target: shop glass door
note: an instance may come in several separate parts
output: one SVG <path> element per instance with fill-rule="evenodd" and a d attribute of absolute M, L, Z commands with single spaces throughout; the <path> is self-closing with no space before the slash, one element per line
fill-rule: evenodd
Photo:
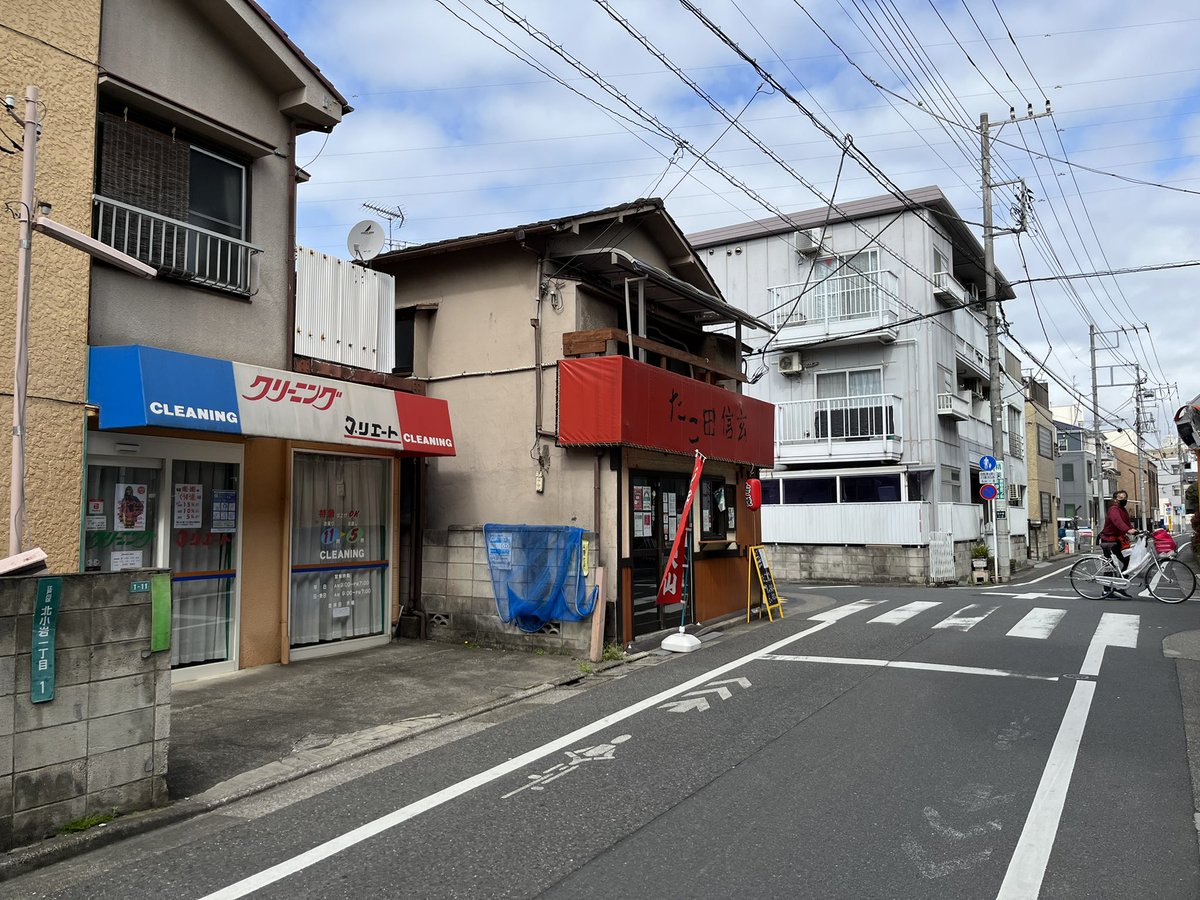
<path fill-rule="evenodd" d="M 291 647 L 296 648 L 385 634 L 384 616 L 390 570 L 388 557 L 389 531 L 390 459 L 298 453 L 294 456 L 289 630 Z"/>
<path fill-rule="evenodd" d="M 186 666 L 226 661 L 231 658 L 237 587 L 237 548 L 239 464 L 227 462 L 175 460 L 172 465 L 172 482 L 169 566 L 172 572 L 173 592 L 172 666 Z"/>
<path fill-rule="evenodd" d="M 657 605 L 657 590 L 667 563 L 688 490 L 688 478 L 684 476 L 635 472 L 630 475 L 631 490 L 630 509 L 632 608 L 633 634 L 639 636 L 660 630 L 678 622 L 666 622 L 662 616 L 662 608 Z"/>

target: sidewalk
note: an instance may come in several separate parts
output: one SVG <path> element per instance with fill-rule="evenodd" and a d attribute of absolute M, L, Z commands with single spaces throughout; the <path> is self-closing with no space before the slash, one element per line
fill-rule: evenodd
<path fill-rule="evenodd" d="M 480 648 L 474 646 L 402 639 L 373 649 L 289 664 L 264 666 L 232 675 L 173 685 L 167 783 L 171 805 L 125 816 L 78 834 L 63 835 L 0 855 L 0 881 L 125 838 L 169 825 L 425 732 L 583 678 L 585 674 L 636 660 L 592 664 L 581 658 Z"/>

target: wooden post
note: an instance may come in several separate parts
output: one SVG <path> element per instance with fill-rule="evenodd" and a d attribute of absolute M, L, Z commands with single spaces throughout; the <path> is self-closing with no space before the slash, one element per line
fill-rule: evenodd
<path fill-rule="evenodd" d="M 596 566 L 596 586 L 597 598 L 592 615 L 590 658 L 591 662 L 596 663 L 600 662 L 603 656 L 606 607 L 606 599 L 604 581 L 605 570 L 603 566 Z"/>

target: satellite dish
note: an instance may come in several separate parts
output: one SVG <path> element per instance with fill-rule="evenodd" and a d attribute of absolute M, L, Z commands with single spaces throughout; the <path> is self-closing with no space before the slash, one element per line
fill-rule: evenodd
<path fill-rule="evenodd" d="M 383 247 L 385 240 L 383 226 L 372 220 L 364 220 L 354 225 L 347 238 L 347 247 L 352 257 L 360 261 L 367 261 L 375 257 Z"/>

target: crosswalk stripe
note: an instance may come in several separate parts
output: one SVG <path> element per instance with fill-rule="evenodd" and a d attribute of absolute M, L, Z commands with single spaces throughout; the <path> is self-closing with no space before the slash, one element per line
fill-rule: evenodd
<path fill-rule="evenodd" d="M 936 601 L 917 601 L 909 603 L 880 615 L 870 620 L 869 623 L 890 624 L 899 624 L 928 609 L 942 605 Z"/>
<path fill-rule="evenodd" d="M 999 605 L 985 608 L 978 604 L 970 604 L 932 627 L 936 629 L 956 630 L 965 632 L 999 608 Z"/>
<path fill-rule="evenodd" d="M 1046 639 L 1052 632 L 1066 614 L 1066 610 L 1047 608 L 1034 608 L 1022 618 L 1019 623 L 1007 632 L 1007 636 L 1035 639 Z"/>

